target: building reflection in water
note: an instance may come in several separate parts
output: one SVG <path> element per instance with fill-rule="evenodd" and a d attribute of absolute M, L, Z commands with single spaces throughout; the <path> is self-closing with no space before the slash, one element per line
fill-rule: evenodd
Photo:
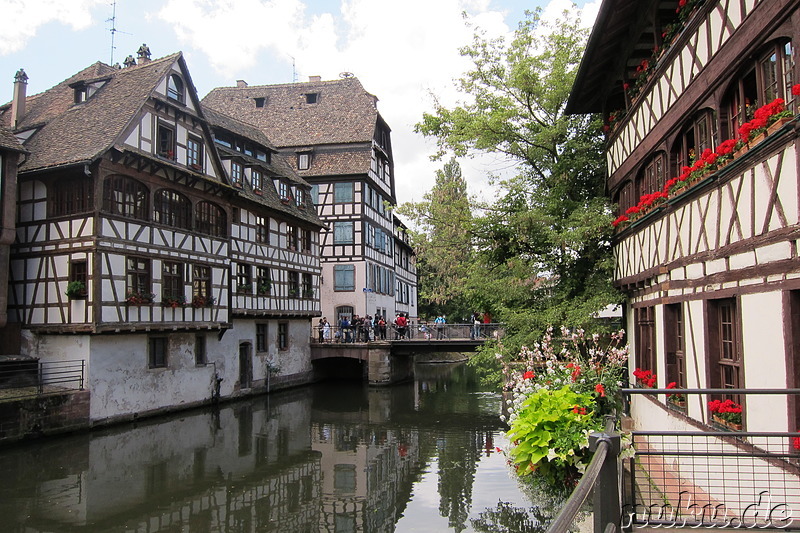
<path fill-rule="evenodd" d="M 464 530 L 470 510 L 476 466 L 482 454 L 493 452 L 492 434 L 498 429 L 496 395 L 474 394 L 456 373 L 439 368 L 406 386 L 370 389 L 359 384 L 328 383 L 280 393 L 254 400 L 223 405 L 217 410 L 202 410 L 78 436 L 53 439 L 0 450 L 0 468 L 6 480 L 0 488 L 0 515 L 10 530 L 29 533 L 57 531 L 216 532 L 317 532 L 393 532 L 412 497 L 412 486 L 432 463 L 438 465 L 439 512 L 454 531 Z"/>

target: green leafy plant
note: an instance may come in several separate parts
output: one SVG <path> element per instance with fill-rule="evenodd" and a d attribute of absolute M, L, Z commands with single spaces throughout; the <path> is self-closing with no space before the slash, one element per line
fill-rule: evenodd
<path fill-rule="evenodd" d="M 86 286 L 84 282 L 75 280 L 68 282 L 65 294 L 68 298 L 73 299 L 77 299 L 86 298 L 87 294 Z"/>
<path fill-rule="evenodd" d="M 177 295 L 173 296 L 162 296 L 161 305 L 164 307 L 168 307 L 175 308 L 184 306 L 186 302 L 186 299 L 184 295 Z"/>
<path fill-rule="evenodd" d="M 572 469 L 583 470 L 588 462 L 588 436 L 590 432 L 603 430 L 603 421 L 594 408 L 594 397 L 589 393 L 578 393 L 571 390 L 568 385 L 556 390 L 541 389 L 531 394 L 522 402 L 507 437 L 515 444 L 509 452 L 512 462 L 517 466 L 517 470 L 522 476 L 538 470 L 543 475 L 556 478 Z"/>

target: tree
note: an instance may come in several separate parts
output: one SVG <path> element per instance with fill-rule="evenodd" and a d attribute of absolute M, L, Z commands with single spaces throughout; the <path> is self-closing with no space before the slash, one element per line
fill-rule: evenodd
<path fill-rule="evenodd" d="M 541 337 L 548 325 L 584 326 L 591 322 L 593 314 L 621 298 L 611 283 L 610 223 L 613 213 L 604 194 L 605 187 L 600 122 L 596 116 L 565 115 L 566 104 L 585 45 L 588 31 L 581 29 L 574 8 L 552 24 L 542 21 L 540 10 L 528 13 L 509 43 L 503 39 L 487 40 L 479 35 L 461 53 L 473 60 L 473 67 L 458 83 L 468 101 L 450 109 L 436 103 L 435 113 L 424 115 L 416 130 L 437 140 L 439 157 L 450 151 L 460 156 L 483 152 L 504 154 L 519 163 L 517 175 L 502 182 L 500 197 L 470 224 L 475 251 L 465 289 L 474 301 L 480 301 L 508 326 L 511 336 L 506 340 L 512 349 Z"/>
<path fill-rule="evenodd" d="M 458 162 L 453 158 L 437 171 L 433 188 L 424 195 L 422 202 L 402 204 L 397 211 L 408 218 L 416 228 L 410 232 L 411 241 L 417 256 L 417 267 L 419 282 L 420 315 L 434 316 L 440 313 L 459 318 L 469 315 L 471 309 L 465 298 L 464 287 L 472 260 L 472 218 L 466 183 L 462 176 Z"/>

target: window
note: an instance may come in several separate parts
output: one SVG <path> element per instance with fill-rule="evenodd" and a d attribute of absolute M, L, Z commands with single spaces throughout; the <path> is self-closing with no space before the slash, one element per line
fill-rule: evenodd
<path fill-rule="evenodd" d="M 306 152 L 304 153 L 299 153 L 298 155 L 297 164 L 298 170 L 308 170 L 310 167 L 310 154 Z"/>
<path fill-rule="evenodd" d="M 334 291 L 355 291 L 355 279 L 354 265 L 334 265 Z"/>
<path fill-rule="evenodd" d="M 69 283 L 67 287 L 67 294 L 70 299 L 83 299 L 87 297 L 88 281 L 88 275 L 87 262 L 84 258 L 79 260 L 71 260 L 69 266 Z"/>
<path fill-rule="evenodd" d="M 195 364 L 199 366 L 203 366 L 207 364 L 207 355 L 206 336 L 200 334 L 195 336 L 195 345 L 194 349 L 195 357 Z"/>
<path fill-rule="evenodd" d="M 651 158 L 646 162 L 638 179 L 640 195 L 652 193 L 663 189 L 665 182 L 665 156 L 662 151 Z"/>
<path fill-rule="evenodd" d="M 261 216 L 256 216 L 255 225 L 255 237 L 257 243 L 265 244 L 269 244 L 269 219 L 265 217 Z"/>
<path fill-rule="evenodd" d="M 314 205 L 318 205 L 319 203 L 319 185 L 311 185 L 310 199 L 313 203 Z"/>
<path fill-rule="evenodd" d="M 697 113 L 686 125 L 674 144 L 672 149 L 673 175 L 677 176 L 681 174 L 684 166 L 692 166 L 701 155 L 705 149 L 714 149 L 714 131 L 713 126 L 715 122 L 714 113 L 710 110 L 704 110 Z M 657 189 L 644 191 L 640 189 L 639 195 L 654 192 Z"/>
<path fill-rule="evenodd" d="M 277 338 L 278 344 L 278 349 L 282 351 L 288 350 L 289 344 L 288 327 L 288 323 L 280 322 L 278 325 L 278 334 Z"/>
<path fill-rule="evenodd" d="M 163 336 L 148 337 L 148 345 L 149 368 L 165 368 L 167 365 L 167 338 Z"/>
<path fill-rule="evenodd" d="M 187 166 L 195 170 L 202 170 L 203 154 L 203 143 L 198 139 L 190 136 L 187 140 Z"/>
<path fill-rule="evenodd" d="M 175 159 L 175 135 L 174 131 L 171 127 L 161 124 L 157 125 L 156 144 L 157 155 L 169 159 Z"/>
<path fill-rule="evenodd" d="M 664 306 L 665 316 L 666 366 L 666 380 L 667 384 L 675 381 L 677 388 L 686 388 L 687 384 L 686 377 L 685 345 L 684 334 L 684 324 L 681 304 L 669 304 Z"/>
<path fill-rule="evenodd" d="M 254 97 L 255 107 L 258 108 L 263 108 L 265 104 L 265 98 L 263 97 L 256 97 L 255 99 Z"/>
<path fill-rule="evenodd" d="M 312 234 L 310 230 L 302 229 L 301 231 L 302 251 L 307 252 L 311 252 L 312 248 Z"/>
<path fill-rule="evenodd" d="M 295 191 L 295 202 L 297 206 L 304 206 L 305 202 L 305 195 L 304 190 L 300 189 L 301 188 L 296 188 Z"/>
<path fill-rule="evenodd" d="M 308 104 L 314 104 L 318 103 L 319 93 L 306 93 L 305 95 L 307 105 Z"/>
<path fill-rule="evenodd" d="M 289 189 L 289 185 L 285 182 L 280 180 L 279 185 L 279 195 L 281 200 L 288 200 L 290 197 Z"/>
<path fill-rule="evenodd" d="M 225 237 L 227 234 L 227 229 L 226 214 L 220 206 L 209 202 L 200 202 L 196 205 L 195 212 L 195 227 L 198 232 L 217 237 Z"/>
<path fill-rule="evenodd" d="M 209 266 L 193 265 L 192 270 L 192 293 L 193 297 L 208 298 L 211 294 L 211 270 Z"/>
<path fill-rule="evenodd" d="M 261 193 L 263 185 L 263 176 L 260 170 L 252 169 L 251 174 L 251 186 L 255 193 Z"/>
<path fill-rule="evenodd" d="M 655 355 L 655 332 L 654 311 L 654 307 L 641 307 L 635 309 L 636 355 L 636 367 L 645 370 L 649 370 L 657 374 Z"/>
<path fill-rule="evenodd" d="M 167 94 L 168 98 L 175 100 L 182 103 L 184 102 L 184 84 L 182 79 L 176 74 L 171 74 L 168 79 Z"/>
<path fill-rule="evenodd" d="M 151 264 L 149 259 L 134 257 L 128 257 L 126 260 L 126 274 L 127 278 L 126 295 L 136 295 L 148 299 L 152 293 L 151 288 Z"/>
<path fill-rule="evenodd" d="M 231 160 L 231 181 L 233 185 L 238 187 L 242 187 L 243 179 L 243 175 L 244 167 L 239 163 Z"/>
<path fill-rule="evenodd" d="M 190 200 L 178 192 L 166 189 L 159 189 L 154 196 L 154 220 L 155 222 L 178 228 L 187 229 L 191 229 L 191 212 L 192 208 Z"/>
<path fill-rule="evenodd" d="M 334 490 L 338 493 L 354 493 L 356 489 L 356 466 L 352 464 L 336 464 L 334 467 Z"/>
<path fill-rule="evenodd" d="M 287 225 L 287 248 L 290 250 L 297 250 L 299 242 L 298 239 L 298 228 L 291 225 Z"/>
<path fill-rule="evenodd" d="M 237 263 L 236 282 L 237 284 L 236 289 L 238 293 L 243 293 L 248 294 L 252 293 L 252 287 L 251 276 L 252 268 L 250 265 L 243 263 Z"/>
<path fill-rule="evenodd" d="M 615 196 L 615 200 L 618 207 L 618 214 L 622 214 L 626 212 L 627 209 L 635 205 L 638 200 L 634 195 L 635 189 L 633 182 L 627 179 L 621 186 Z"/>
<path fill-rule="evenodd" d="M 742 364 L 739 340 L 739 326 L 736 299 L 731 298 L 709 301 L 708 306 L 709 380 L 710 378 L 709 388 L 738 388 L 742 386 L 741 375 L 741 368 Z"/>
<path fill-rule="evenodd" d="M 293 271 L 288 271 L 288 295 L 291 297 L 300 297 L 300 283 L 299 272 Z"/>
<path fill-rule="evenodd" d="M 74 103 L 80 103 L 85 102 L 88 98 L 88 88 L 85 86 L 78 86 L 74 88 Z"/>
<path fill-rule="evenodd" d="M 76 179 L 59 180 L 54 182 L 50 187 L 50 212 L 51 216 L 62 216 L 88 212 L 93 209 L 94 197 L 94 189 L 92 180 L 80 178 Z"/>
<path fill-rule="evenodd" d="M 260 266 L 257 269 L 257 280 L 256 278 L 257 287 L 256 287 L 258 295 L 267 295 L 271 293 L 272 283 L 270 270 L 268 267 Z"/>
<path fill-rule="evenodd" d="M 792 45 L 790 41 L 783 40 L 774 42 L 765 47 L 755 61 L 750 63 L 729 88 L 723 100 L 722 111 L 723 137 L 728 138 L 738 138 L 738 127 L 752 118 L 753 111 L 779 97 L 790 102 L 794 66 Z"/>
<path fill-rule="evenodd" d="M 268 352 L 268 323 L 256 323 L 256 352 Z"/>
<path fill-rule="evenodd" d="M 162 302 L 166 302 L 173 301 L 177 303 L 183 303 L 184 299 L 184 267 L 183 263 L 168 261 L 164 261 L 162 267 Z"/>
<path fill-rule="evenodd" d="M 308 273 L 302 273 L 302 296 L 305 298 L 313 298 L 314 295 L 313 290 L 312 274 Z"/>
<path fill-rule="evenodd" d="M 126 176 L 117 175 L 107 178 L 104 184 L 104 209 L 113 214 L 139 219 L 145 220 L 149 218 L 149 191 L 144 185 L 133 179 Z"/>
<path fill-rule="evenodd" d="M 343 183 L 334 183 L 334 203 L 340 203 L 353 202 L 354 196 L 353 187 L 353 183 L 349 182 Z"/>
<path fill-rule="evenodd" d="M 354 241 L 354 222 L 334 222 L 334 244 L 352 244 Z"/>

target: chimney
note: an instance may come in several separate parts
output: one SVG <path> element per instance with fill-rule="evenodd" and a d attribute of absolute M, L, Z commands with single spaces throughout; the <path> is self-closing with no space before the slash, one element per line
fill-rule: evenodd
<path fill-rule="evenodd" d="M 151 59 L 150 60 L 151 53 L 149 47 L 143 43 L 137 51 L 138 64 L 142 64 L 149 63 Z"/>
<path fill-rule="evenodd" d="M 309 80 L 307 80 L 311 83 L 312 82 L 320 82 L 321 80 L 321 76 L 319 75 L 315 75 L 313 76 L 309 76 Z"/>
<path fill-rule="evenodd" d="M 237 88 L 244 88 L 248 87 L 248 83 L 244 80 L 237 80 L 236 85 L 237 83 Z"/>
<path fill-rule="evenodd" d="M 26 94 L 28 76 L 26 74 L 22 68 L 15 75 L 15 81 L 14 83 L 11 116 L 14 129 L 18 126 L 25 114 Z"/>

